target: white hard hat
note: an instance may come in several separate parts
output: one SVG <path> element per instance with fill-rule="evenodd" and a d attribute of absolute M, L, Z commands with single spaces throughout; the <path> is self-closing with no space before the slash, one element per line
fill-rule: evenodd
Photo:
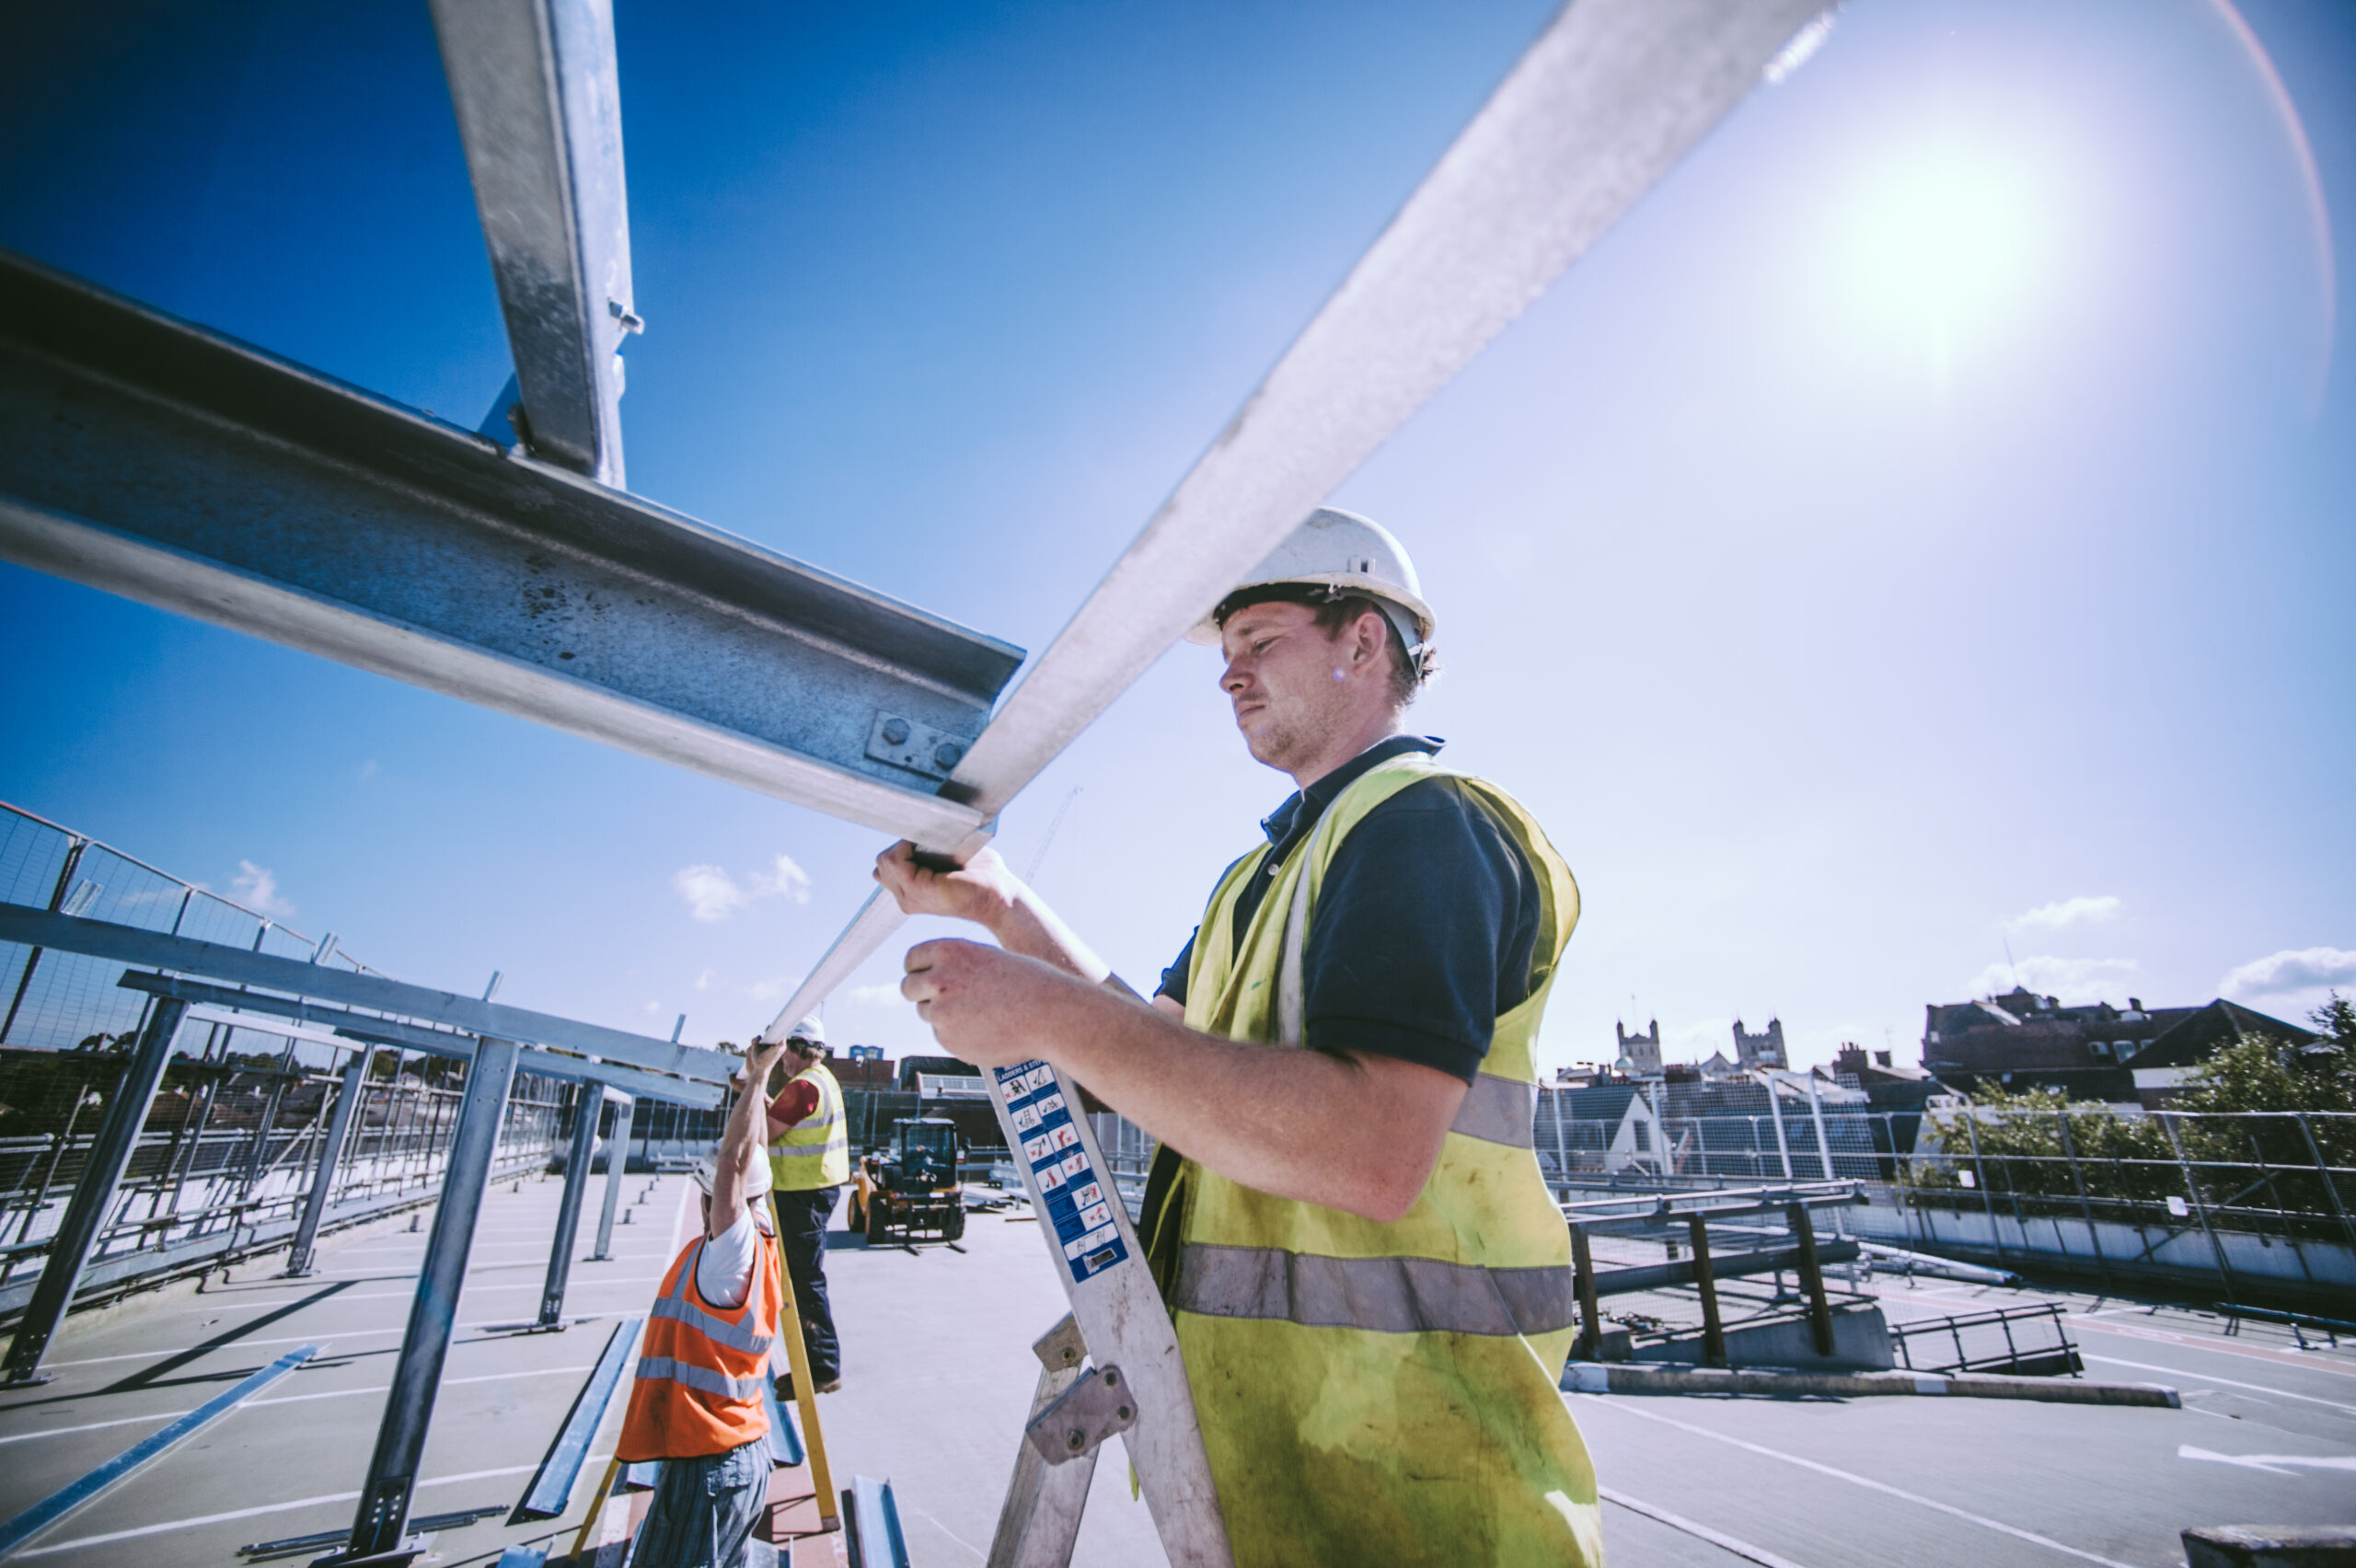
<path fill-rule="evenodd" d="M 786 1038 L 790 1040 L 800 1040 L 814 1044 L 826 1044 L 826 1037 L 822 1020 L 815 1013 L 803 1016 L 789 1032 Z"/>
<path fill-rule="evenodd" d="M 747 1167 L 745 1191 L 748 1201 L 756 1200 L 768 1193 L 772 1186 L 770 1163 L 766 1154 L 757 1154 Z M 704 1195 L 710 1196 L 715 1183 L 717 1165 L 715 1156 L 706 1156 L 699 1159 L 690 1172 L 691 1178 Z"/>
<path fill-rule="evenodd" d="M 1374 599 L 1398 632 L 1411 657 L 1435 636 L 1437 617 L 1423 598 L 1414 566 L 1397 538 L 1368 518 L 1335 508 L 1318 509 L 1231 590 L 1230 595 L 1250 589 L 1280 584 L 1319 585 L 1334 590 L 1335 597 L 1353 593 Z M 1185 634 L 1190 641 L 1216 646 L 1221 638 L 1215 611 Z"/>

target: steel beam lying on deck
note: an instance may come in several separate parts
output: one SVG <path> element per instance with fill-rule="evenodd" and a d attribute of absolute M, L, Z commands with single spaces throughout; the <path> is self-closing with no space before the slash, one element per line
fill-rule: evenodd
<path fill-rule="evenodd" d="M 15 905 L 0 904 L 0 941 L 36 945 L 366 1009 L 504 1040 L 533 1042 L 721 1086 L 742 1066 L 738 1058 L 723 1053 L 629 1033 L 602 1026 L 312 963 Z M 604 1073 L 599 1064 L 579 1063 L 570 1076 L 612 1078 L 621 1088 L 632 1089 L 623 1075 Z M 532 1070 L 560 1071 L 553 1056 L 549 1066 L 534 1064 Z M 257 1006 L 241 997 L 233 1006 Z"/>
<path fill-rule="evenodd" d="M 0 251 L 0 557 L 569 731 L 925 843 L 958 843 L 980 824 L 982 813 L 937 794 L 1020 662 L 1022 651 L 580 476 L 504 452 L 493 442 Z"/>
<path fill-rule="evenodd" d="M 610 0 L 433 0 L 431 7 L 509 335 L 525 415 L 516 431 L 535 455 L 620 489 L 625 483 L 618 406 L 624 382 L 618 350 L 635 329 L 614 34 Z"/>

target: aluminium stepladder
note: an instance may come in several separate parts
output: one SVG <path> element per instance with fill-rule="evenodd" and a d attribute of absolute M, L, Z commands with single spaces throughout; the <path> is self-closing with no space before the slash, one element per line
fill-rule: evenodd
<path fill-rule="evenodd" d="M 1172 1568 L 1232 1568 L 1232 1559 L 1174 1329 L 1073 1085 L 1045 1062 L 1031 1061 L 987 1071 L 991 1101 L 1069 1304 L 1071 1312 L 1033 1347 L 1044 1367 L 987 1562 L 989 1568 L 1062 1568 L 1068 1563 L 1101 1443 L 1119 1434 Z"/>

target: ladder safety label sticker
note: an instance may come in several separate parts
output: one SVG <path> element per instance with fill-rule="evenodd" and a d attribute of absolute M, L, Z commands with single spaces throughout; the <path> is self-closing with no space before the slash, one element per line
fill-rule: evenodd
<path fill-rule="evenodd" d="M 1064 1093 L 1055 1088 L 1053 1069 L 1035 1060 L 995 1070 L 997 1090 L 1021 1139 L 1024 1161 L 1031 1167 L 1046 1220 L 1052 1225 L 1075 1284 L 1082 1282 L 1129 1257 L 1111 1207 L 1107 1188 L 1093 1170 Z"/>

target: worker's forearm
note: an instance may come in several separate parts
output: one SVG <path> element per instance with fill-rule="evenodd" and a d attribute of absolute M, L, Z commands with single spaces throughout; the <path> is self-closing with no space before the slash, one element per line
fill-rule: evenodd
<path fill-rule="evenodd" d="M 1014 894 L 987 924 L 1003 948 L 1041 961 L 1093 984 L 1101 984 L 1112 974 L 1109 966 L 1028 886 L 1016 882 Z"/>
<path fill-rule="evenodd" d="M 1161 1013 L 1107 995 L 1072 987 L 1039 1020 L 1040 1050 L 1114 1109 L 1208 1169 L 1260 1191 L 1388 1221 L 1403 1213 L 1427 1179 L 1447 1121 L 1439 1118 L 1426 1141 L 1416 1128 L 1402 1129 L 1395 1088 L 1355 1061 L 1313 1051 L 1242 1043 L 1196 1032 Z M 1444 1078 L 1433 1087 L 1439 1095 L 1450 1092 Z"/>

